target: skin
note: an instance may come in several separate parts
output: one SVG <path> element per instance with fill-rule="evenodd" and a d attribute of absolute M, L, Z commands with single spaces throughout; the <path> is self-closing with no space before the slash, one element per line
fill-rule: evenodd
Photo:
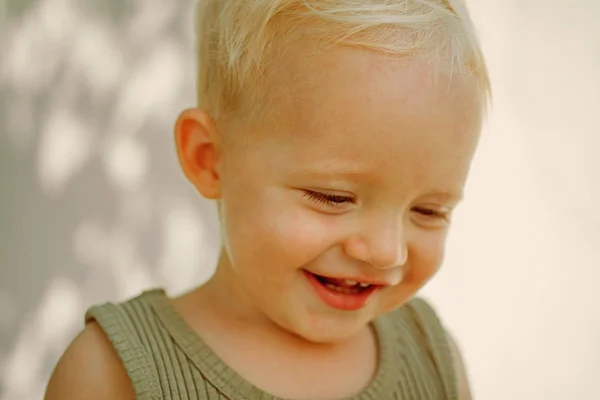
<path fill-rule="evenodd" d="M 205 284 L 172 302 L 189 324 L 220 357 L 250 383 L 278 396 L 289 398 L 337 398 L 357 393 L 368 384 L 377 367 L 377 345 L 369 322 L 406 302 L 437 272 L 443 260 L 451 212 L 459 202 L 479 136 L 481 114 L 476 101 L 476 87 L 471 77 L 434 77 L 428 65 L 389 59 L 368 51 L 341 47 L 320 55 L 301 57 L 310 50 L 299 45 L 297 56 L 276 60 L 265 77 L 271 88 L 286 87 L 279 97 L 274 89 L 269 114 L 257 120 L 244 113 L 227 121 L 214 121 L 204 110 L 195 109 L 184 111 L 176 123 L 175 134 L 178 156 L 185 175 L 203 196 L 217 201 L 222 225 L 223 248 L 215 275 Z M 304 276 L 303 270 L 334 277 L 362 277 L 382 281 L 388 285 L 374 294 L 367 306 L 355 312 L 331 309 L 318 298 Z M 88 332 L 93 326 L 82 333 L 89 347 L 74 343 L 60 362 L 49 387 L 47 399 L 70 398 L 60 379 L 76 369 L 69 382 L 85 379 L 86 373 L 77 362 L 92 345 L 106 340 Z M 100 376 L 119 387 L 127 397 L 122 368 L 105 343 L 100 350 L 107 365 Z M 451 339 L 463 399 L 471 398 L 459 351 Z M 332 368 L 344 373 L 329 375 Z M 333 194 L 336 204 L 326 201 Z"/>

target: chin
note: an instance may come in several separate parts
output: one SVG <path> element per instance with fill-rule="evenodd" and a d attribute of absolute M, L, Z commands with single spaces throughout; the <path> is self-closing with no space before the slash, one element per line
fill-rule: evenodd
<path fill-rule="evenodd" d="M 267 307 L 263 308 L 264 314 L 280 329 L 305 342 L 316 344 L 335 344 L 351 340 L 364 331 L 375 316 L 377 305 L 373 304 L 359 311 L 347 311 L 335 310 L 315 302 L 307 302 L 306 297 L 290 299 L 288 303 L 294 306 L 277 308 Z M 264 301 L 265 306 L 269 303 Z"/>
<path fill-rule="evenodd" d="M 298 320 L 295 324 L 291 324 L 287 330 L 291 333 L 305 341 L 316 344 L 335 344 L 344 342 L 352 339 L 362 331 L 368 325 L 369 321 L 363 323 L 357 320 L 355 321 L 342 320 L 335 318 L 324 318 L 319 320 L 318 324 L 303 323 Z"/>
<path fill-rule="evenodd" d="M 351 340 L 357 333 L 350 335 L 346 332 L 312 332 L 307 335 L 300 336 L 302 339 L 308 342 L 321 345 L 330 345 L 342 343 Z"/>

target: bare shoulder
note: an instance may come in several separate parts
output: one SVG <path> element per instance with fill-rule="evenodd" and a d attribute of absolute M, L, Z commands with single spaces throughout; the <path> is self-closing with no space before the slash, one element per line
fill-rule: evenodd
<path fill-rule="evenodd" d="M 447 333 L 447 338 L 452 356 L 454 364 L 454 369 L 456 373 L 458 388 L 459 400 L 471 400 L 472 398 L 465 365 L 459 348 L 455 341 L 451 335 Z"/>
<path fill-rule="evenodd" d="M 126 371 L 113 349 L 111 344 L 97 323 L 91 321 L 69 346 L 59 361 L 50 379 L 46 393 L 45 400 L 57 400 L 84 399 L 95 400 L 103 399 L 130 400 L 136 397 Z"/>

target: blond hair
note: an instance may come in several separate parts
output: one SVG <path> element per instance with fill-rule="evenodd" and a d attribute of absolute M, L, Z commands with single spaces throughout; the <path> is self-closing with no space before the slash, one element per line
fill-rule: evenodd
<path fill-rule="evenodd" d="M 461 0 L 199 0 L 197 20 L 198 72 L 198 106 L 206 110 L 216 118 L 234 111 L 239 106 L 241 94 L 252 90 L 251 96 L 256 99 L 261 90 L 258 86 L 265 64 L 268 60 L 268 51 L 274 41 L 293 28 L 301 25 L 314 27 L 312 36 L 322 43 L 346 45 L 365 48 L 394 57 L 420 57 L 425 60 L 437 71 L 449 74 L 471 74 L 476 77 L 483 109 L 487 105 L 490 95 L 490 85 L 486 65 L 469 14 Z"/>

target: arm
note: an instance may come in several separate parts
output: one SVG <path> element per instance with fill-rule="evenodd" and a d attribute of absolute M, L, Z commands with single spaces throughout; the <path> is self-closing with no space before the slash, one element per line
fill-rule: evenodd
<path fill-rule="evenodd" d="M 88 325 L 70 345 L 59 361 L 50 379 L 44 400 L 72 400 L 79 399 L 98 400 L 102 399 L 131 400 L 136 397 L 126 372 L 110 343 L 98 325 L 93 322 Z"/>
<path fill-rule="evenodd" d="M 448 341 L 454 363 L 454 369 L 456 373 L 457 381 L 458 388 L 459 400 L 472 400 L 469 384 L 464 363 L 459 349 L 456 343 L 452 337 L 448 333 L 447 335 Z"/>

